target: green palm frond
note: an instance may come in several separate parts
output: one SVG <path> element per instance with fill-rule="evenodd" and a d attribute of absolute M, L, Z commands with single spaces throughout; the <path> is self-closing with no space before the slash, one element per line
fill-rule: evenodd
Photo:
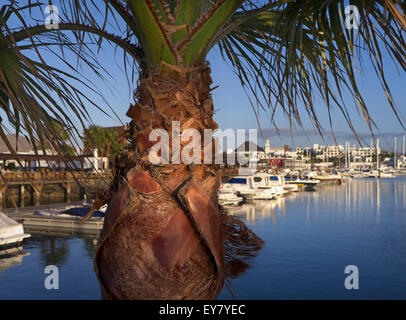
<path fill-rule="evenodd" d="M 100 30 L 105 31 L 113 26 L 107 22 L 109 13 L 114 21 L 120 16 L 126 26 L 125 38 L 139 45 L 144 53 L 146 68 L 152 68 L 162 61 L 171 64 L 180 64 L 193 66 L 203 63 L 214 39 L 231 16 L 244 2 L 244 0 L 147 0 L 129 0 L 125 1 L 115 0 L 105 0 L 103 5 L 96 5 L 93 1 L 79 0 L 59 1 L 66 19 L 75 24 L 82 25 L 89 25 Z M 115 23 L 115 27 L 120 30 L 120 23 Z"/>
<path fill-rule="evenodd" d="M 4 112 L 7 122 L 2 119 L 0 130 L 3 140 L 7 140 L 6 132 L 10 130 L 10 126 L 15 129 L 16 135 L 25 134 L 36 152 L 49 146 L 63 154 L 66 149 L 71 150 L 66 142 L 73 142 L 79 124 L 84 127 L 90 120 L 89 106 L 99 108 L 88 96 L 89 91 L 98 94 L 84 77 L 78 75 L 75 66 L 69 65 L 51 46 L 58 45 L 69 49 L 81 60 L 86 62 L 89 67 L 101 76 L 97 62 L 93 62 L 84 50 L 80 50 L 77 45 L 73 45 L 69 39 L 62 34 L 51 33 L 42 26 L 28 27 L 19 11 L 36 8 L 37 4 L 33 4 L 20 8 L 9 5 L 5 5 L 0 8 L 0 107 Z M 39 49 L 43 47 L 63 61 L 69 70 L 62 70 L 49 65 Z M 72 139 L 68 141 L 58 134 L 62 131 L 55 127 L 56 122 L 70 132 Z M 12 20 L 20 22 L 21 27 L 17 29 L 10 26 Z M 11 152 L 16 153 L 11 148 L 11 143 L 5 141 Z M 49 33 L 41 38 L 37 38 L 36 34 Z M 78 84 L 87 91 L 85 95 L 78 87 Z"/>

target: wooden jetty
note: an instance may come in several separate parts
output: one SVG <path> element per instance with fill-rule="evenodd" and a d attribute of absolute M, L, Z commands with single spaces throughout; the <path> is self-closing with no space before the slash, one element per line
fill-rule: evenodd
<path fill-rule="evenodd" d="M 72 189 L 74 188 L 79 190 L 79 199 L 86 193 L 85 189 L 89 190 L 92 186 L 95 188 L 102 184 L 106 185 L 110 182 L 111 176 L 108 172 L 103 174 L 67 171 L 58 171 L 60 172 L 51 171 L 27 173 L 28 172 L 8 172 L 0 174 L 0 208 L 4 208 L 7 197 L 13 189 L 15 194 L 18 189 L 18 196 L 14 204 L 15 206 L 24 207 L 25 205 L 25 200 L 28 196 L 32 205 L 40 205 L 41 194 L 45 187 L 52 185 L 60 187 L 64 194 L 64 201 L 69 203 L 72 199 L 71 197 Z"/>

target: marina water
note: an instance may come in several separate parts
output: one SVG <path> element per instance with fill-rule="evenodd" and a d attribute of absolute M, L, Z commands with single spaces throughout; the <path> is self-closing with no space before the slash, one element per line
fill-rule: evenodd
<path fill-rule="evenodd" d="M 298 192 L 276 200 L 247 203 L 229 209 L 230 213 L 241 218 L 266 243 L 251 261 L 251 267 L 237 277 L 229 280 L 229 289 L 225 286 L 218 299 L 330 299 L 406 299 L 406 177 L 399 176 L 393 179 L 353 179 L 340 185 L 331 184 L 318 187 L 316 191 Z M 92 259 L 96 249 L 97 237 L 50 233 L 35 234 L 24 242 L 22 254 L 0 258 L 0 299 L 100 299 L 99 286 L 93 270 Z M 344 285 L 345 277 L 344 268 L 349 265 L 357 265 L 359 273 L 359 290 L 347 290 Z M 47 276 L 44 272 L 46 265 L 56 265 L 59 270 L 59 290 L 47 290 L 43 284 Z"/>

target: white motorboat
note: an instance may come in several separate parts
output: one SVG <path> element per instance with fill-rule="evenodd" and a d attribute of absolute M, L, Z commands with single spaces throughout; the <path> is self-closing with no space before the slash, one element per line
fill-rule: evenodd
<path fill-rule="evenodd" d="M 377 170 L 357 170 L 351 169 L 348 173 L 349 176 L 356 179 L 358 178 L 361 179 L 368 178 L 372 178 L 379 177 L 379 171 Z"/>
<path fill-rule="evenodd" d="M 37 210 L 32 214 L 45 217 L 59 217 L 68 218 L 72 218 L 72 215 L 68 214 L 64 214 L 60 212 L 62 211 L 50 209 L 43 209 L 41 210 Z"/>
<path fill-rule="evenodd" d="M 284 177 L 280 175 L 271 175 L 268 173 L 257 173 L 254 177 L 254 179 L 255 187 L 264 189 L 269 188 L 278 196 L 282 196 L 290 192 L 294 187 L 293 188 L 289 188 L 289 187 L 285 182 Z"/>
<path fill-rule="evenodd" d="M 72 206 L 67 209 L 63 210 L 47 209 L 38 210 L 34 211 L 34 215 L 49 217 L 74 218 L 78 218 L 86 216 L 86 215 L 91 209 L 91 207 L 87 206 L 88 207 L 78 206 Z M 104 217 L 108 206 L 106 204 L 99 209 L 94 212 L 92 216 L 92 217 L 99 218 Z"/>
<path fill-rule="evenodd" d="M 282 187 L 285 192 L 285 193 L 296 192 L 299 190 L 298 186 L 295 184 L 287 184 L 283 175 L 270 175 L 269 178 L 269 184 L 272 186 L 278 186 Z"/>
<path fill-rule="evenodd" d="M 274 199 L 277 195 L 274 188 L 267 187 L 265 182 L 261 183 L 262 182 L 262 178 L 255 175 L 250 176 L 236 176 L 229 180 L 227 183 L 223 184 L 223 188 L 231 188 L 245 199 L 250 200 L 269 200 Z"/>
<path fill-rule="evenodd" d="M 381 171 L 379 175 L 380 178 L 395 178 L 396 176 L 396 174 L 394 172 L 390 171 Z"/>
<path fill-rule="evenodd" d="M 229 205 L 236 205 L 243 201 L 243 197 L 238 196 L 233 188 L 228 187 L 224 187 L 224 185 L 222 185 L 219 190 L 218 196 L 218 200 L 220 204 L 224 206 Z"/>
<path fill-rule="evenodd" d="M 401 169 L 397 169 L 395 173 L 397 175 L 406 175 L 406 168 L 399 168 Z"/>
<path fill-rule="evenodd" d="M 355 179 L 359 178 L 363 179 L 361 178 L 366 178 L 368 177 L 365 173 L 359 172 L 355 173 L 352 175 L 352 178 L 356 178 Z"/>
<path fill-rule="evenodd" d="M 18 245 L 22 242 L 24 238 L 30 237 L 30 234 L 24 233 L 23 225 L 11 219 L 1 212 L 0 213 L 0 248 L 8 246 Z"/>
<path fill-rule="evenodd" d="M 286 184 L 291 185 L 295 185 L 298 187 L 303 187 L 306 189 L 313 189 L 316 185 L 320 183 L 320 180 L 316 179 L 300 178 L 299 178 L 296 176 L 291 175 L 287 175 L 284 177 L 285 179 Z"/>
<path fill-rule="evenodd" d="M 339 174 L 330 173 L 326 172 L 313 172 L 315 171 L 308 173 L 308 178 L 311 179 L 318 180 L 321 182 L 341 182 L 342 178 L 343 177 Z"/>

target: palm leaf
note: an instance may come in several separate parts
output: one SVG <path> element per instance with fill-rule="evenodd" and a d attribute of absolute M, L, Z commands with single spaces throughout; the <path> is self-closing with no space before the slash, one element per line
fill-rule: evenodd
<path fill-rule="evenodd" d="M 68 44 L 62 33 L 65 29 L 73 32 L 74 39 L 79 45 L 75 52 L 79 60 L 91 64 L 94 71 L 98 72 L 83 51 L 88 49 L 85 39 L 89 39 L 101 49 L 104 39 L 123 49 L 123 62 L 127 73 L 127 65 L 133 65 L 130 77 L 134 80 L 134 63 L 127 59 L 130 55 L 143 71 L 152 68 L 161 61 L 174 64 L 196 65 L 203 63 L 209 50 L 217 44 L 224 59 L 232 64 L 245 90 L 249 93 L 252 105 L 257 118 L 261 108 L 267 111 L 271 122 L 275 124 L 277 110 L 282 109 L 293 125 L 301 125 L 302 117 L 301 104 L 319 132 L 323 135 L 323 129 L 319 121 L 315 104 L 315 95 L 320 94 L 325 102 L 332 126 L 331 110 L 335 107 L 340 109 L 351 129 L 356 134 L 351 111 L 344 102 L 344 92 L 350 92 L 359 113 L 366 121 L 371 131 L 376 127 L 358 86 L 358 71 L 355 66 L 365 54 L 369 56 L 389 103 L 399 122 L 403 125 L 403 118 L 394 101 L 384 73 L 383 56 L 388 54 L 400 69 L 406 70 L 405 15 L 406 0 L 350 1 L 359 8 L 361 21 L 359 30 L 346 30 L 342 15 L 347 2 L 342 0 L 316 0 L 310 1 L 288 0 L 273 1 L 195 0 L 143 0 L 137 1 L 105 0 L 103 4 L 82 0 L 57 1 L 63 20 L 52 41 L 43 41 L 41 45 L 48 46 L 53 41 L 58 44 Z M 58 75 L 58 87 L 47 87 L 60 95 L 70 109 L 79 116 L 86 115 L 83 96 L 68 85 L 69 74 L 64 74 L 59 70 L 49 68 L 40 72 L 34 71 L 41 68 L 23 57 L 20 51 L 27 50 L 37 51 L 41 44 L 37 36 L 46 34 L 44 27 L 23 25 L 22 30 L 13 32 L 7 29 L 7 20 L 12 13 L 19 17 L 19 12 L 24 8 L 1 7 L 3 42 L 7 41 L 7 48 L 19 51 L 21 59 L 33 76 L 41 75 L 40 82 L 50 85 L 49 71 L 54 78 Z M 57 101 L 51 101 L 37 86 L 31 86 L 28 91 L 31 99 L 15 100 L 20 104 L 11 117 L 15 126 L 30 126 L 21 117 L 22 101 L 28 106 L 28 101 L 41 101 L 44 115 L 50 111 L 49 107 Z M 11 92 L 16 96 L 17 91 L 11 89 L 19 77 L 8 75 L 9 86 L 0 92 L 0 101 L 10 100 Z M 64 119 L 63 107 L 54 107 L 60 115 L 58 121 L 69 123 L 69 119 Z M 30 43 L 23 46 L 17 42 L 28 38 Z M 20 84 L 27 88 L 28 74 Z M 33 9 L 29 5 L 25 9 Z"/>
<path fill-rule="evenodd" d="M 243 85 L 249 89 L 258 104 L 265 110 L 271 107 L 272 121 L 277 107 L 281 107 L 291 120 L 301 125 L 301 114 L 298 107 L 303 104 L 309 116 L 313 121 L 317 130 L 322 133 L 314 103 L 314 93 L 318 92 L 325 101 L 330 118 L 330 126 L 332 126 L 331 109 L 334 105 L 340 109 L 350 127 L 356 135 L 350 112 L 343 100 L 343 88 L 349 91 L 356 105 L 372 132 L 375 125 L 358 86 L 355 67 L 356 59 L 362 57 L 366 52 L 370 55 L 372 64 L 381 83 L 393 111 L 400 124 L 405 125 L 402 117 L 395 105 L 386 80 L 383 63 L 384 50 L 390 54 L 395 62 L 405 71 L 406 55 L 404 13 L 405 1 L 396 1 L 397 6 L 391 1 L 351 1 L 360 11 L 360 27 L 355 37 L 354 30 L 347 30 L 339 13 L 344 11 L 345 1 L 286 1 L 278 5 L 271 3 L 245 11 L 239 11 L 235 13 L 229 23 L 224 26 L 218 40 L 221 55 L 234 66 Z"/>
<path fill-rule="evenodd" d="M 71 149 L 66 140 L 61 137 L 55 127 L 54 123 L 60 123 L 70 132 L 72 137 L 77 133 L 78 123 L 84 127 L 90 120 L 88 109 L 90 105 L 100 108 L 86 96 L 90 91 L 97 93 L 85 79 L 79 76 L 74 67 L 70 65 L 70 73 L 47 65 L 39 50 L 40 47 L 49 47 L 51 43 L 61 45 L 74 51 L 81 60 L 88 60 L 88 66 L 92 64 L 83 51 L 79 52 L 64 35 L 52 35 L 47 37 L 46 43 L 35 37 L 37 33 L 46 32 L 44 27 L 27 27 L 19 12 L 24 9 L 32 9 L 38 5 L 34 4 L 20 9 L 10 5 L 5 5 L 0 8 L 0 107 L 3 111 L 8 123 L 2 122 L 2 137 L 10 149 L 11 144 L 8 140 L 5 132 L 10 130 L 9 125 L 14 128 L 17 135 L 22 134 L 26 135 L 38 155 L 38 148 L 44 150 L 47 142 L 62 155 Z M 16 31 L 8 26 L 11 18 L 21 21 L 22 29 Z M 78 83 L 89 91 L 85 95 L 81 92 L 73 83 Z M 97 72 L 97 65 L 92 65 L 93 69 Z M 31 51 L 30 57 L 24 54 Z M 37 59 L 32 58 L 33 52 Z M 9 150 L 14 154 L 15 150 Z"/>

